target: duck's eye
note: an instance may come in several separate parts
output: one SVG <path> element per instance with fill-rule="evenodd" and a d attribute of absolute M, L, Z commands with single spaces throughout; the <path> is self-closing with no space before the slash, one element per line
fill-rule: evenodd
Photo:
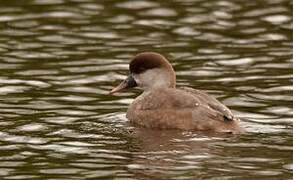
<path fill-rule="evenodd" d="M 140 67 L 138 70 L 139 73 L 142 73 L 147 70 L 146 69 L 145 67 Z"/>

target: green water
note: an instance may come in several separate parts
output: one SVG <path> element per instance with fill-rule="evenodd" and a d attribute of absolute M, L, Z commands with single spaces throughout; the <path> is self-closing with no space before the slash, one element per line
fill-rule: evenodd
<path fill-rule="evenodd" d="M 293 179 L 293 173 L 293 112 L 293 33 L 293 0 L 258 0 L 254 1 L 234 0 L 185 0 L 163 1 L 63 0 L 1 0 L 0 6 L 0 179 L 171 179 Z M 246 134 L 239 136 L 224 136 L 182 131 L 160 131 L 139 129 L 128 124 L 125 113 L 130 103 L 141 92 L 137 90 L 122 93 L 116 96 L 109 96 L 107 92 L 127 76 L 129 59 L 141 51 L 157 51 L 169 58 L 176 71 L 178 86 L 187 86 L 206 90 L 232 109 L 235 114 L 242 119 L 242 124 L 247 130 Z"/>

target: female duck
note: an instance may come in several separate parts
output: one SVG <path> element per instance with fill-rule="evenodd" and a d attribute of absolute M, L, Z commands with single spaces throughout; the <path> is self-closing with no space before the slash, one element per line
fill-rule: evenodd
<path fill-rule="evenodd" d="M 126 89 L 137 86 L 143 89 L 144 91 L 140 96 L 136 98 L 127 111 L 127 118 L 133 123 L 140 126 L 148 128 L 171 129 L 196 130 L 205 131 L 222 132 L 239 133 L 244 130 L 239 125 L 239 119 L 234 116 L 228 108 L 213 97 L 202 91 L 186 87 L 176 88 L 176 77 L 173 68 L 166 58 L 157 53 L 151 52 L 144 52 L 135 56 L 130 63 L 130 75 L 119 85 L 110 92 L 110 94 Z"/>

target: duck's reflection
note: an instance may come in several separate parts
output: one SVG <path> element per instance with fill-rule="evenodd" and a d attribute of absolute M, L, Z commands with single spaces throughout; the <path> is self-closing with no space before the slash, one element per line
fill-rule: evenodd
<path fill-rule="evenodd" d="M 159 178 L 157 177 L 166 178 L 175 175 L 183 175 L 195 177 L 200 174 L 200 169 L 204 168 L 205 161 L 216 156 L 223 150 L 214 147 L 216 142 L 226 139 L 230 135 L 201 133 L 196 133 L 188 131 L 168 130 L 156 130 L 135 128 L 132 135 L 139 142 L 139 151 L 134 153 L 132 160 L 127 167 L 133 173 L 140 176 L 144 176 L 147 178 L 154 177 Z"/>
<path fill-rule="evenodd" d="M 213 140 L 213 138 L 209 137 L 205 134 L 196 134 L 192 132 L 188 131 L 172 130 L 156 130 L 140 128 L 135 128 L 133 132 L 133 137 L 137 138 L 141 144 L 140 149 L 141 152 L 163 152 L 182 151 L 186 152 L 191 151 L 193 149 L 200 152 L 201 151 L 207 147 L 207 143 Z"/>

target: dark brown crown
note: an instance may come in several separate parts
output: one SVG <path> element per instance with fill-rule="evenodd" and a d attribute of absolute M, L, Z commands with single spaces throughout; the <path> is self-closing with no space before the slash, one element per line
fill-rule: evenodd
<path fill-rule="evenodd" d="M 138 74 L 150 69 L 157 68 L 159 68 L 165 64 L 167 60 L 161 55 L 157 53 L 151 52 L 143 52 L 145 53 L 141 53 L 135 56 L 130 63 L 130 64 L 129 68 L 131 73 L 133 73 Z"/>

